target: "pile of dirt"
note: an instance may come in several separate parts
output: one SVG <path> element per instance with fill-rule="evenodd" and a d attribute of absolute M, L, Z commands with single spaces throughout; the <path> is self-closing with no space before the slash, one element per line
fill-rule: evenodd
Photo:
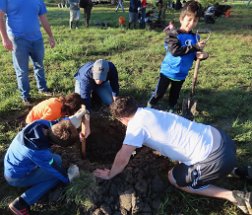
<path fill-rule="evenodd" d="M 97 192 L 93 193 L 92 200 L 92 208 L 79 207 L 80 214 L 106 215 L 149 214 L 156 214 L 163 196 L 168 185 L 167 176 L 167 172 L 170 164 L 168 160 L 149 149 L 145 147 L 137 150 L 135 155 L 133 155 L 125 170 L 120 174 L 111 180 L 106 180 L 96 179 L 96 183 L 98 188 Z M 76 146 L 66 151 L 58 151 L 62 156 L 65 166 L 67 166 L 71 163 L 76 163 L 80 168 L 82 170 L 91 172 L 97 168 L 111 168 L 111 165 L 117 152 L 121 147 L 125 132 L 125 127 L 117 121 L 112 119 L 108 114 L 100 113 L 92 114 L 91 125 L 92 133 L 87 141 L 87 157 L 85 160 L 81 159 L 80 147 Z"/>

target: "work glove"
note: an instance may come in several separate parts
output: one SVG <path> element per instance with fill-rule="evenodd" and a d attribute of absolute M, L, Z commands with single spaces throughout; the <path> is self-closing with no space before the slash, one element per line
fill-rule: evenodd
<path fill-rule="evenodd" d="M 80 176 L 79 167 L 77 165 L 71 164 L 67 171 L 67 174 L 70 182 L 72 182 L 73 179 L 78 177 Z"/>
<path fill-rule="evenodd" d="M 74 126 L 75 128 L 79 128 L 81 125 L 82 119 L 85 113 L 86 115 L 87 111 L 85 105 L 82 105 L 80 109 L 72 116 L 69 117 L 69 118 L 71 122 Z"/>

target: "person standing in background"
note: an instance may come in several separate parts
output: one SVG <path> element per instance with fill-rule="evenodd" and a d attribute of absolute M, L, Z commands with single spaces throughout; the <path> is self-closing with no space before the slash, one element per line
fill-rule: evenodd
<path fill-rule="evenodd" d="M 48 35 L 51 48 L 54 48 L 55 42 L 49 23 L 46 16 L 47 10 L 43 0 L 0 0 L 0 31 L 3 47 L 7 50 L 12 52 L 13 64 L 16 74 L 18 86 L 24 105 L 29 106 L 31 105 L 30 94 L 30 87 L 28 75 L 29 73 L 29 57 L 32 60 L 37 87 L 40 93 L 46 96 L 51 96 L 51 94 L 48 90 L 45 77 L 43 61 L 44 59 L 44 45 L 41 31 L 40 30 L 40 22 Z"/>
<path fill-rule="evenodd" d="M 69 0 L 70 10 L 70 16 L 69 25 L 70 29 L 73 29 L 74 21 L 75 23 L 75 28 L 77 29 L 79 24 L 80 14 L 80 5 L 79 7 L 80 0 Z"/>
<path fill-rule="evenodd" d="M 86 27 L 89 27 L 90 18 L 91 16 L 91 12 L 93 5 L 92 1 L 90 0 L 80 0 L 80 8 L 83 8 L 84 10 L 84 23 Z"/>

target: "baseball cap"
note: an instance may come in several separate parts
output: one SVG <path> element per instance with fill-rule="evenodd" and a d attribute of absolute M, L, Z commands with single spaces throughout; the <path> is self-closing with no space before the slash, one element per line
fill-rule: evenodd
<path fill-rule="evenodd" d="M 107 75 L 109 68 L 109 66 L 108 61 L 101 59 L 98 60 L 97 59 L 93 65 L 92 69 L 93 73 L 93 79 L 98 80 L 106 81 L 105 80 L 107 79 Z"/>

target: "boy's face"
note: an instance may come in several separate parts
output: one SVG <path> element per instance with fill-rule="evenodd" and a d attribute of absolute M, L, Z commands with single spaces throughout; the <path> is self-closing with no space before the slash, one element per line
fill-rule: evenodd
<path fill-rule="evenodd" d="M 198 22 L 199 18 L 192 15 L 185 15 L 183 19 L 182 17 L 180 20 L 181 25 L 180 30 L 182 30 L 186 32 L 190 32 L 195 26 L 196 28 L 196 26 Z"/>

